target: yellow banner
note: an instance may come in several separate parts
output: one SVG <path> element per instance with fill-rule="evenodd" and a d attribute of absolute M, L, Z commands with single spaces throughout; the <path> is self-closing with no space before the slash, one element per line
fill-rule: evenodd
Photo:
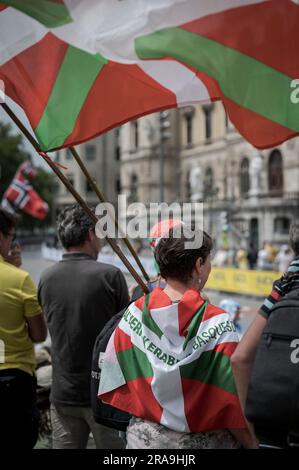
<path fill-rule="evenodd" d="M 278 272 L 266 271 L 253 271 L 228 268 L 212 268 L 206 288 L 228 292 L 264 297 L 269 295 L 272 289 L 272 285 L 274 281 L 280 278 L 282 274 Z"/>

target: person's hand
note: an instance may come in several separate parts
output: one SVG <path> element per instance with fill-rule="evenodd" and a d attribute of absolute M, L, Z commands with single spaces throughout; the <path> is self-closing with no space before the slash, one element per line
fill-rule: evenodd
<path fill-rule="evenodd" d="M 16 267 L 21 267 L 22 263 L 21 251 L 21 247 L 19 243 L 16 243 L 10 251 L 10 252 L 6 259 L 7 262 L 15 266 Z"/>

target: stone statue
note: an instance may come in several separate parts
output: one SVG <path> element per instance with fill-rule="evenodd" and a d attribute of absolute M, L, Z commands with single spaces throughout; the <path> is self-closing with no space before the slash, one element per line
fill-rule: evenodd
<path fill-rule="evenodd" d="M 189 180 L 190 187 L 191 191 L 191 202 L 195 202 L 199 201 L 203 199 L 203 186 L 202 171 L 200 167 L 198 166 L 193 166 L 190 171 Z"/>
<path fill-rule="evenodd" d="M 262 181 L 261 177 L 262 175 L 263 161 L 263 157 L 261 153 L 257 151 L 256 152 L 253 158 L 250 163 L 249 173 L 250 175 L 250 195 L 255 195 L 259 194 L 262 188 Z"/>

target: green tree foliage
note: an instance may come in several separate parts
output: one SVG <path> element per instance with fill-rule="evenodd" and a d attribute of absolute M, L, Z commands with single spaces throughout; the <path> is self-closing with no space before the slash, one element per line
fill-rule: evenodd
<path fill-rule="evenodd" d="M 19 135 L 12 135 L 11 130 L 11 126 L 8 124 L 4 124 L 0 122 L 0 201 L 4 193 L 11 182 L 18 167 L 27 157 L 28 159 L 28 154 L 21 148 L 22 142 L 22 137 Z"/>
<path fill-rule="evenodd" d="M 0 202 L 4 193 L 10 184 L 15 174 L 17 169 L 22 162 L 31 156 L 22 148 L 22 135 L 14 135 L 11 130 L 11 126 L 0 122 Z M 28 229 L 31 230 L 37 227 L 44 228 L 51 223 L 51 207 L 53 199 L 53 189 L 55 180 L 55 176 L 39 167 L 37 167 L 38 172 L 35 178 L 28 178 L 34 188 L 43 200 L 47 202 L 50 208 L 47 218 L 42 221 L 40 221 L 22 212 L 21 214 L 20 228 Z"/>

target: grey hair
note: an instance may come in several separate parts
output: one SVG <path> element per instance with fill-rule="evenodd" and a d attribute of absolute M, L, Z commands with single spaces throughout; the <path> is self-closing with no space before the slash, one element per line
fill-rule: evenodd
<path fill-rule="evenodd" d="M 79 204 L 74 204 L 67 207 L 61 211 L 57 218 L 57 229 L 59 237 L 63 247 L 67 249 L 71 247 L 79 246 L 83 245 L 87 237 L 87 235 L 90 229 L 95 229 L 95 224 L 85 212 Z"/>
<path fill-rule="evenodd" d="M 299 220 L 294 220 L 291 225 L 289 234 L 290 240 L 290 244 L 296 256 L 298 256 L 299 254 Z"/>

